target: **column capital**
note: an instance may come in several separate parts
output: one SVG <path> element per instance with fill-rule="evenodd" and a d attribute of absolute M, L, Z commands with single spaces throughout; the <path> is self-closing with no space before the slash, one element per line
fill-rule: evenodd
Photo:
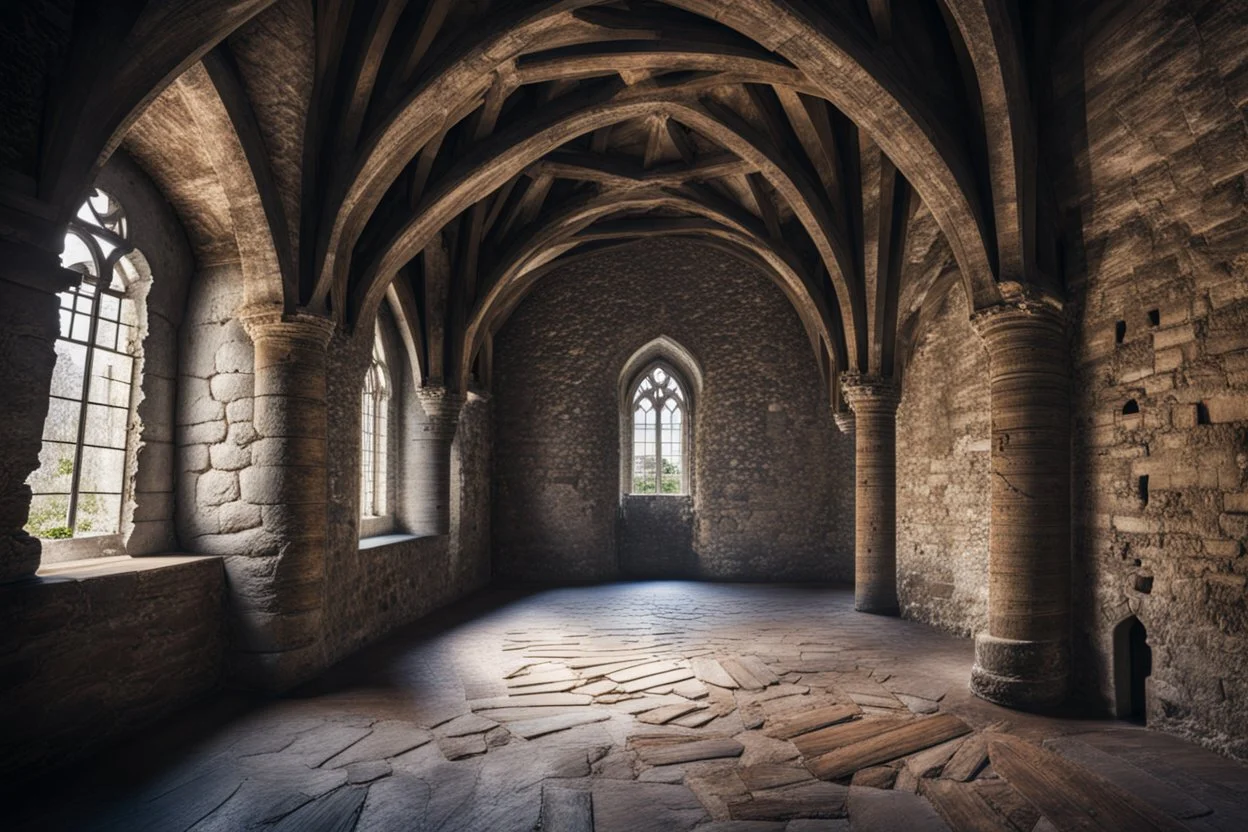
<path fill-rule="evenodd" d="M 238 316 L 245 329 L 254 342 L 260 340 L 283 340 L 304 346 L 313 345 L 324 349 L 328 344 L 335 330 L 335 323 L 327 317 L 302 311 L 286 312 L 276 305 L 275 306 L 245 307 L 239 311 Z"/>
<path fill-rule="evenodd" d="M 1067 323 L 1063 308 L 1056 301 L 1036 297 L 1005 302 L 977 310 L 970 317 L 971 325 L 982 340 L 989 342 L 994 338 L 1020 327 L 1041 327 L 1065 333 Z"/>
<path fill-rule="evenodd" d="M 431 426 L 454 429 L 457 425 L 460 413 L 467 398 L 463 393 L 438 385 L 417 388 L 416 394 Z"/>
<path fill-rule="evenodd" d="M 900 402 L 900 387 L 895 378 L 887 378 L 874 374 L 865 374 L 855 373 L 843 375 L 841 379 L 842 393 L 846 402 L 856 414 L 863 406 L 875 409 L 887 408 L 895 410 Z"/>
<path fill-rule="evenodd" d="M 833 412 L 833 418 L 834 422 L 841 433 L 847 435 L 853 435 L 855 427 L 855 417 L 852 410 Z"/>

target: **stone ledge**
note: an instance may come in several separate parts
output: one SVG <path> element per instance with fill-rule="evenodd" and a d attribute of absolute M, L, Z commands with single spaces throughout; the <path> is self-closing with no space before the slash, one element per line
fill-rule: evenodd
<path fill-rule="evenodd" d="M 422 534 L 393 533 L 361 538 L 358 543 L 360 551 L 383 548 L 419 540 L 431 540 L 448 536 L 430 533 Z"/>
<path fill-rule="evenodd" d="M 184 566 L 205 561 L 221 561 L 220 556 L 180 554 L 153 556 L 118 556 L 59 562 L 46 565 L 40 568 L 31 582 L 50 581 L 80 581 L 121 574 L 142 572 Z"/>

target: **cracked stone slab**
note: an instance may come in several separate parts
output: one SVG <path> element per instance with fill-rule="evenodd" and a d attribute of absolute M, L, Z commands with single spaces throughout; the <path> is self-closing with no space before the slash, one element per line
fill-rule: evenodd
<path fill-rule="evenodd" d="M 532 739 L 582 725 L 605 721 L 610 719 L 610 714 L 599 711 L 589 711 L 585 713 L 557 715 L 530 720 L 525 720 L 509 723 L 507 727 L 510 732 L 525 739 Z"/>
<path fill-rule="evenodd" d="M 541 821 L 542 832 L 594 832 L 594 824 L 591 792 L 586 790 L 578 790 L 555 786 L 545 785 L 542 790 Z"/>

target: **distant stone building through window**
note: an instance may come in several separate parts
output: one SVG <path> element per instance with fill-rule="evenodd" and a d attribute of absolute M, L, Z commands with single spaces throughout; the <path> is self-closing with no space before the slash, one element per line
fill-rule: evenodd
<path fill-rule="evenodd" d="M 137 357 L 143 324 L 134 289 L 143 280 L 131 255 L 124 210 L 108 193 L 95 188 L 71 221 L 61 257 L 62 267 L 81 273 L 81 282 L 60 293 L 60 330 L 54 347 L 57 355 L 38 468 L 29 478 L 33 498 L 26 530 L 39 538 L 53 539 L 116 534 L 120 528 L 131 447 Z"/>

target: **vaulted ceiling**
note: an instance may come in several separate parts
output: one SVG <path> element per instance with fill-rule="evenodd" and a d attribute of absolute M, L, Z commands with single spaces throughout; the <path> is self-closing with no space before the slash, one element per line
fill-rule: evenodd
<path fill-rule="evenodd" d="M 132 26 L 160 38 L 148 18 L 193 10 L 204 38 L 173 28 L 187 42 L 125 77 L 152 87 L 116 124 L 99 157 L 120 140 L 154 177 L 182 215 L 202 261 L 238 258 L 247 277 L 248 303 L 277 303 L 331 315 L 346 331 L 366 331 L 387 297 L 413 329 L 424 383 L 465 386 L 490 338 L 538 279 L 563 262 L 656 235 L 692 236 L 733 253 L 770 274 L 797 309 L 826 372 L 896 373 L 898 349 L 930 294 L 960 282 L 975 309 L 1027 292 L 1055 293 L 1055 235 L 1037 174 L 1031 64 L 1042 44 L 1022 42 L 1019 32 L 1045 29 L 1005 0 L 611 0 L 278 0 L 218 4 L 149 2 Z"/>

